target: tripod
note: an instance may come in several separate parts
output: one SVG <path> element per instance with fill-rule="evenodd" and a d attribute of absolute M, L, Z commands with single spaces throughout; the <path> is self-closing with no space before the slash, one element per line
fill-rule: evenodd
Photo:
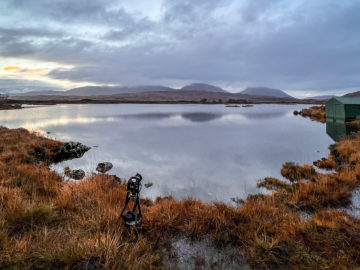
<path fill-rule="evenodd" d="M 140 194 L 142 184 L 141 186 L 142 177 L 140 174 L 136 174 L 136 176 L 131 177 L 128 181 L 127 187 L 127 191 L 126 195 L 125 204 L 120 216 L 124 221 L 125 225 L 127 229 L 131 230 L 132 227 L 134 227 L 136 236 L 136 239 L 138 239 L 138 233 L 139 235 L 138 229 L 141 225 L 142 219 L 139 194 Z M 131 199 L 133 200 L 134 205 L 132 211 L 129 210 L 125 215 L 125 210 L 126 210 Z"/>

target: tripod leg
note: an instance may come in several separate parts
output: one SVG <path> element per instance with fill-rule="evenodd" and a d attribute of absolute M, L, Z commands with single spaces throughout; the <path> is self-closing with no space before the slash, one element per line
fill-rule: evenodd
<path fill-rule="evenodd" d="M 128 195 L 130 195 L 128 191 L 127 194 L 127 195 L 124 207 L 120 215 L 121 219 L 122 218 L 124 217 L 123 213 L 124 215 L 124 212 L 126 209 L 130 200 L 130 196 Z"/>
<path fill-rule="evenodd" d="M 139 197 L 137 196 L 135 200 L 133 211 L 133 212 L 135 216 L 135 224 L 138 225 L 138 218 L 141 218 L 141 209 L 139 201 Z M 137 210 L 138 207 L 138 212 Z"/>

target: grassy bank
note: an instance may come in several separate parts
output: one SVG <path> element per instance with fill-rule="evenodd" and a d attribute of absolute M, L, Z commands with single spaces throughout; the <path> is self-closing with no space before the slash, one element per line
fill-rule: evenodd
<path fill-rule="evenodd" d="M 327 122 L 326 121 L 326 119 L 325 106 L 311 106 L 313 107 L 303 109 L 300 111 L 294 111 L 294 115 L 299 115 L 298 114 L 304 117 L 309 117 L 311 120 L 316 121 L 323 123 Z"/>
<path fill-rule="evenodd" d="M 21 104 L 15 104 L 1 103 L 0 101 L 0 110 L 6 110 L 17 109 L 21 109 L 22 105 L 21 107 Z"/>
<path fill-rule="evenodd" d="M 242 205 L 235 207 L 221 203 L 207 204 L 191 199 L 178 201 L 171 198 L 159 198 L 155 202 L 143 199 L 141 203 L 143 212 L 143 229 L 138 242 L 133 241 L 133 236 L 129 235 L 118 216 L 124 203 L 126 186 L 110 175 L 94 175 L 80 182 L 67 182 L 47 167 L 55 154 L 64 144 L 43 138 L 22 129 L 12 130 L 0 127 L 0 269 L 85 269 L 89 267 L 116 269 L 165 269 L 163 262 L 163 248 L 170 249 L 169 238 L 183 234 L 195 239 L 209 234 L 220 247 L 229 243 L 239 247 L 254 269 L 354 269 L 360 267 L 360 221 L 335 208 L 349 204 L 350 192 L 360 185 L 360 136 L 342 141 L 331 147 L 331 153 L 328 157 L 316 162 L 316 166 L 329 170 L 329 173 L 319 173 L 311 165 L 284 164 L 281 173 L 290 181 L 283 181 L 268 177 L 258 184 L 274 191 L 271 195 L 251 195 Z M 305 220 L 300 217 L 304 210 L 314 215 Z M 43 149 L 40 161 L 36 149 Z"/>

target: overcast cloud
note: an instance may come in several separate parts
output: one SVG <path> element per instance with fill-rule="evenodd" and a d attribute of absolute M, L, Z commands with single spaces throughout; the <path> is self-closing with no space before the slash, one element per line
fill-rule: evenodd
<path fill-rule="evenodd" d="M 71 0 L 1 0 L 0 5 L 0 48 L 1 66 L 13 65 L 26 59 L 29 69 L 31 64 L 52 63 L 53 65 L 43 77 L 47 81 L 93 84 L 137 85 L 142 84 L 163 84 L 176 87 L 191 82 L 205 82 L 215 84 L 234 91 L 239 91 L 248 86 L 265 86 L 300 92 L 329 93 L 335 90 L 342 93 L 345 89 L 360 90 L 360 0 L 331 1 L 295 0 L 168 0 L 159 1 Z M 23 80 L 21 71 L 14 70 L 10 78 L 5 72 L 1 73 L 2 80 Z"/>

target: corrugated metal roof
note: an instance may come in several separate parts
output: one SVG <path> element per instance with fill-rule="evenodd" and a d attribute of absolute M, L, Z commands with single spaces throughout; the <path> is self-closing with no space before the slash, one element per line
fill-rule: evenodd
<path fill-rule="evenodd" d="M 335 97 L 333 98 L 340 102 L 344 104 L 355 104 L 360 105 L 360 97 Z"/>

